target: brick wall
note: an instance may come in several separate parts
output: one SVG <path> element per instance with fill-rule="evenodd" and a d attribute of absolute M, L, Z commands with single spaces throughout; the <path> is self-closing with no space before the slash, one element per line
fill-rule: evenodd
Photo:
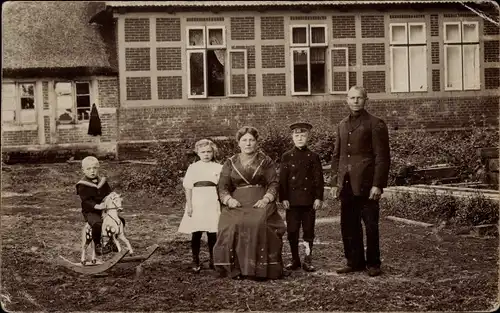
<path fill-rule="evenodd" d="M 484 29 L 483 31 L 484 35 L 499 35 L 500 33 L 500 28 L 496 25 L 486 20 L 482 20 L 484 21 Z M 497 13 L 493 15 L 496 15 L 498 18 L 498 12 L 495 12 Z"/>
<path fill-rule="evenodd" d="M 262 68 L 285 68 L 285 47 L 282 45 L 264 45 L 261 47 L 262 59 Z"/>
<path fill-rule="evenodd" d="M 101 107 L 119 107 L 119 92 L 118 79 L 102 79 L 98 81 L 99 105 Z"/>
<path fill-rule="evenodd" d="M 333 47 L 347 47 L 348 49 L 348 56 L 349 66 L 355 66 L 356 64 L 356 44 L 334 44 Z"/>
<path fill-rule="evenodd" d="M 384 43 L 366 43 L 362 44 L 362 55 L 363 65 L 384 65 L 385 63 L 385 48 Z"/>
<path fill-rule="evenodd" d="M 101 142 L 107 142 L 116 141 L 118 137 L 118 133 L 117 135 L 118 130 L 117 115 L 115 114 L 101 114 L 100 119 L 101 117 L 102 135 L 100 139 Z M 92 136 L 86 135 L 90 138 Z"/>
<path fill-rule="evenodd" d="M 38 145 L 39 143 L 38 134 L 38 130 L 30 130 L 10 131 L 6 131 L 2 130 L 2 145 L 7 146 L 31 145 Z"/>
<path fill-rule="evenodd" d="M 484 62 L 500 62 L 500 43 L 497 39 L 492 41 L 484 41 Z"/>
<path fill-rule="evenodd" d="M 346 76 L 347 72 L 333 72 L 333 91 L 343 91 L 347 90 L 346 81 L 347 83 Z"/>
<path fill-rule="evenodd" d="M 151 100 L 151 77 L 126 77 L 126 100 Z"/>
<path fill-rule="evenodd" d="M 384 16 L 382 15 L 361 15 L 361 30 L 362 38 L 381 38 L 385 37 L 385 33 Z"/>
<path fill-rule="evenodd" d="M 249 74 L 248 77 L 248 96 L 251 97 L 255 97 L 256 95 L 256 74 Z"/>
<path fill-rule="evenodd" d="M 275 74 L 271 73 L 262 75 L 263 87 L 263 96 L 282 96 L 286 95 L 286 75 L 283 73 L 279 73 Z"/>
<path fill-rule="evenodd" d="M 356 86 L 357 84 L 357 73 L 353 71 L 352 71 L 350 72 L 349 73 L 349 87 Z"/>
<path fill-rule="evenodd" d="M 181 33 L 180 18 L 156 18 L 156 41 L 160 42 L 169 41 L 181 41 Z"/>
<path fill-rule="evenodd" d="M 125 52 L 126 70 L 129 71 L 150 71 L 150 48 L 125 48 Z"/>
<path fill-rule="evenodd" d="M 440 42 L 431 42 L 431 52 L 432 64 L 439 64 L 440 62 L 440 55 L 439 50 L 440 52 L 439 43 Z"/>
<path fill-rule="evenodd" d="M 500 86 L 500 68 L 486 68 L 484 69 L 485 87 L 487 89 L 498 89 Z"/>
<path fill-rule="evenodd" d="M 344 101 L 314 102 L 302 101 L 266 104 L 248 103 L 234 104 L 230 105 L 206 104 L 183 106 L 172 106 L 156 108 L 125 108 L 120 112 L 121 140 L 125 141 L 136 140 L 151 140 L 151 130 L 157 135 L 156 139 L 165 139 L 195 137 L 228 136 L 233 137 L 237 129 L 244 125 L 253 125 L 259 128 L 277 121 L 284 125 L 288 124 L 299 119 L 308 121 L 314 124 L 321 123 L 333 126 L 348 114 Z M 469 98 L 445 98 L 382 100 L 369 100 L 367 110 L 386 121 L 390 129 L 399 128 L 406 126 L 416 128 L 423 126 L 428 128 L 447 127 L 453 128 L 470 126 L 470 118 L 480 120 L 483 113 L 490 118 L 488 122 L 494 125 L 498 125 L 498 97 L 473 97 Z"/>
<path fill-rule="evenodd" d="M 356 38 L 355 31 L 355 16 L 332 16 L 332 38 Z"/>
<path fill-rule="evenodd" d="M 42 86 L 43 102 L 43 109 L 47 109 L 49 108 L 49 104 L 48 87 L 48 82 L 42 82 Z"/>
<path fill-rule="evenodd" d="M 255 46 L 251 45 L 252 46 L 232 46 L 232 49 L 246 49 L 247 51 L 247 63 L 248 61 L 247 67 L 250 68 L 255 68 Z"/>
<path fill-rule="evenodd" d="M 83 143 L 88 143 L 93 142 L 95 137 L 88 135 L 88 127 L 81 126 L 83 127 L 63 128 L 57 128 L 57 144 Z M 103 119 L 104 114 L 100 114 L 101 124 L 102 129 L 104 134 L 104 130 L 102 125 Z"/>
<path fill-rule="evenodd" d="M 158 91 L 158 99 L 182 99 L 182 76 L 169 76 L 161 77 L 160 75 L 157 79 L 158 85 L 157 87 Z"/>
<path fill-rule="evenodd" d="M 231 91 L 230 89 L 231 94 L 244 94 L 245 92 L 245 75 L 243 74 L 235 74 L 231 75 L 231 82 L 230 87 L 231 85 Z"/>
<path fill-rule="evenodd" d="M 126 18 L 124 28 L 125 26 L 125 42 L 147 42 L 150 40 L 149 25 L 149 18 Z"/>
<path fill-rule="evenodd" d="M 45 144 L 49 144 L 51 143 L 50 134 L 50 117 L 48 116 L 44 116 L 43 120 L 44 122 L 43 128 L 44 127 Z"/>
<path fill-rule="evenodd" d="M 263 40 L 280 39 L 284 39 L 284 17 L 280 16 L 272 17 L 266 17 L 262 16 L 261 19 L 261 39 Z"/>
<path fill-rule="evenodd" d="M 440 70 L 438 69 L 433 69 L 432 72 L 432 90 L 435 91 L 440 91 Z"/>
<path fill-rule="evenodd" d="M 230 25 L 231 25 L 231 40 L 255 40 L 255 32 L 254 17 L 232 17 Z"/>
<path fill-rule="evenodd" d="M 385 93 L 385 71 L 364 71 L 363 74 L 363 84 L 368 93 Z"/>
<path fill-rule="evenodd" d="M 181 47 L 161 47 L 157 49 L 157 70 L 182 70 L 182 66 Z"/>
<path fill-rule="evenodd" d="M 439 36 L 439 17 L 437 14 L 433 14 L 430 16 L 431 32 L 431 36 Z"/>

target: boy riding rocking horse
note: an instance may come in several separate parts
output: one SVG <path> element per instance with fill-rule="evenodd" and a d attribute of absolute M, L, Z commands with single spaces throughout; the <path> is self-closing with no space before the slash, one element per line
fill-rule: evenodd
<path fill-rule="evenodd" d="M 83 265 L 86 262 L 85 255 L 86 246 L 93 241 L 94 247 L 92 254 L 92 263 L 95 263 L 95 252 L 100 255 L 109 253 L 113 250 L 121 250 L 115 245 L 117 236 L 125 242 L 130 253 L 133 253 L 130 245 L 124 236 L 123 229 L 125 225 L 125 220 L 117 215 L 117 211 L 121 209 L 121 199 L 117 202 L 119 195 L 113 192 L 105 177 L 99 177 L 99 163 L 98 159 L 92 156 L 88 156 L 82 162 L 82 169 L 84 176 L 76 185 L 77 193 L 81 199 L 82 213 L 87 224 L 83 229 L 82 238 L 82 252 L 81 261 Z M 115 240 L 109 240 L 105 246 L 101 243 L 101 233 L 106 236 Z M 103 228 L 103 216 L 105 224 Z M 106 199 L 105 203 L 102 201 Z"/>

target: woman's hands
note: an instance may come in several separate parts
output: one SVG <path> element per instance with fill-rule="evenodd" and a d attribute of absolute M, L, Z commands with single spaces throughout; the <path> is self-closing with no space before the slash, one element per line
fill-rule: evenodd
<path fill-rule="evenodd" d="M 267 197 L 263 197 L 263 198 L 257 201 L 254 205 L 254 207 L 259 208 L 265 208 L 269 203 L 270 202 L 268 198 Z"/>
<path fill-rule="evenodd" d="M 233 208 L 240 207 L 241 205 L 238 200 L 234 199 L 235 198 L 231 198 L 227 200 L 227 206 L 231 208 Z"/>

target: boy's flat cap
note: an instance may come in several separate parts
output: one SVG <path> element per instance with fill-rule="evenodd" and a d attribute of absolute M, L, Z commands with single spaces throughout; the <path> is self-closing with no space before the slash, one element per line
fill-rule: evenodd
<path fill-rule="evenodd" d="M 290 129 L 291 131 L 300 130 L 306 130 L 308 131 L 312 129 L 314 127 L 310 124 L 305 122 L 298 122 L 290 125 Z"/>

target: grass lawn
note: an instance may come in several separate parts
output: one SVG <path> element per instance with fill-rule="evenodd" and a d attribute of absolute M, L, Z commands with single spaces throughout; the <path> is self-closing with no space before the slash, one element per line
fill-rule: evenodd
<path fill-rule="evenodd" d="M 124 193 L 124 216 L 127 221 L 127 235 L 137 254 L 156 242 L 161 247 L 142 267 L 142 274 L 132 269 L 112 269 L 102 276 L 87 276 L 76 274 L 56 265 L 55 260 L 60 254 L 75 261 L 79 260 L 79 232 L 83 225 L 79 202 L 74 185 L 80 177 L 79 164 L 53 164 L 48 165 L 20 165 L 4 167 L 2 171 L 2 200 L 1 219 L 2 253 L 1 273 L 2 283 L 0 295 L 5 309 L 12 311 L 213 311 L 221 310 L 242 311 L 410 311 L 491 310 L 497 305 L 498 287 L 498 238 L 478 238 L 455 235 L 453 229 L 445 228 L 436 237 L 429 229 L 395 223 L 381 218 L 381 248 L 383 276 L 371 278 L 364 273 L 337 275 L 334 269 L 344 264 L 337 209 L 331 206 L 318 213 L 314 251 L 314 263 L 318 269 L 316 273 L 294 272 L 285 279 L 266 282 L 240 281 L 218 278 L 208 268 L 197 275 L 189 273 L 191 259 L 189 237 L 176 232 L 183 210 L 168 199 L 141 192 Z M 112 185 L 120 179 L 116 167 L 144 165 L 128 165 L 108 163 L 101 166 L 109 172 Z M 291 260 L 287 242 L 283 249 L 285 262 Z M 207 259 L 206 246 L 202 246 L 202 259 Z"/>

